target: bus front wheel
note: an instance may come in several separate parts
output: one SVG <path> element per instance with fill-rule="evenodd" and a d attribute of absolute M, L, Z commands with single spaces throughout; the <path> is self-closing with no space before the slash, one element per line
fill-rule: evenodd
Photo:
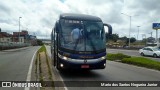
<path fill-rule="evenodd" d="M 62 69 L 60 66 L 60 64 L 57 60 L 56 65 L 57 70 L 61 71 Z"/>

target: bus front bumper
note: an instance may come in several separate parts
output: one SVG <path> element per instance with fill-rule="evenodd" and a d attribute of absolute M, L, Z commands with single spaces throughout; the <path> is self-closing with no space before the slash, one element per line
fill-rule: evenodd
<path fill-rule="evenodd" d="M 102 60 L 95 59 L 87 60 L 75 60 L 77 59 L 73 60 L 66 60 L 59 58 L 59 64 L 61 69 L 104 69 L 106 65 L 106 59 Z"/>

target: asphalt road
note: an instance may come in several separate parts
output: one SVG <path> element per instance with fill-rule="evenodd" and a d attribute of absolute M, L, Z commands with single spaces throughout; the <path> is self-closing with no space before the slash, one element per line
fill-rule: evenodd
<path fill-rule="evenodd" d="M 119 62 L 107 61 L 106 66 L 106 68 L 102 70 L 98 70 L 82 71 L 71 71 L 59 72 L 60 76 L 62 77 L 63 81 L 160 81 L 160 72 L 158 71 L 144 68 L 131 65 L 120 63 Z M 158 87 L 125 87 L 67 87 L 68 90 L 160 90 L 160 88 Z M 47 46 L 47 50 L 50 57 L 51 54 L 50 53 L 50 48 L 51 47 Z M 83 82 L 82 83 L 83 85 Z"/>
<path fill-rule="evenodd" d="M 39 47 L 33 47 L 31 46 L 26 48 L 18 50 L 17 50 L 1 51 L 0 54 L 0 81 L 26 81 L 28 71 L 30 63 L 34 53 L 35 53 L 36 49 L 37 51 Z M 0 88 L 0 90 L 24 90 L 24 88 Z"/>
<path fill-rule="evenodd" d="M 116 49 L 106 49 L 108 53 L 124 53 L 122 54 L 133 56 L 144 57 L 157 61 L 159 61 L 160 63 L 160 58 L 156 58 L 148 56 L 142 56 L 140 55 L 138 50 L 130 50 Z"/>

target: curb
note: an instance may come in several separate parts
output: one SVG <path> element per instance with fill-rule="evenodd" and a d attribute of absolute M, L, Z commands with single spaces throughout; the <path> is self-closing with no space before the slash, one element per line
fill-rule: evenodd
<path fill-rule="evenodd" d="M 55 86 L 55 81 L 61 81 L 63 85 L 62 86 L 64 87 L 54 87 L 55 90 L 67 90 L 67 89 L 60 75 L 57 70 L 52 64 L 52 58 L 50 57 L 49 56 L 47 49 L 46 50 L 47 57 L 49 60 L 50 65 L 49 65 L 51 70 L 52 76 L 52 78 Z M 45 47 L 46 49 L 46 46 Z"/>

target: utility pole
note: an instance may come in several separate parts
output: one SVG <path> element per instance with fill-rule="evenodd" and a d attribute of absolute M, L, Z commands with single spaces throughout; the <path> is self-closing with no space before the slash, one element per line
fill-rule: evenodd
<path fill-rule="evenodd" d="M 131 28 L 131 24 L 132 20 L 131 22 L 133 16 L 129 15 L 124 13 L 120 13 L 127 16 L 128 16 L 130 20 L 130 24 L 129 33 L 129 48 L 130 46 L 130 36 Z M 139 15 L 134 15 L 134 16 L 138 16 Z"/>
<path fill-rule="evenodd" d="M 157 43 L 157 47 L 159 47 L 159 42 L 158 33 L 158 29 L 156 29 L 156 37 Z"/>
<path fill-rule="evenodd" d="M 148 33 L 149 35 L 150 33 L 152 38 L 152 32 Z"/>
<path fill-rule="evenodd" d="M 19 17 L 19 29 L 18 38 L 19 43 L 20 41 L 20 19 L 23 17 Z"/>
<path fill-rule="evenodd" d="M 144 36 L 145 38 L 145 46 L 147 46 L 147 41 L 146 34 L 142 34 L 142 41 Z"/>
<path fill-rule="evenodd" d="M 156 30 L 156 39 L 157 47 L 159 47 L 159 40 L 158 33 L 158 29 L 160 29 L 160 23 L 153 23 L 153 24 L 152 28 Z"/>
<path fill-rule="evenodd" d="M 141 26 L 137 26 L 138 28 L 137 40 L 138 40 L 139 32 L 139 27 Z"/>

